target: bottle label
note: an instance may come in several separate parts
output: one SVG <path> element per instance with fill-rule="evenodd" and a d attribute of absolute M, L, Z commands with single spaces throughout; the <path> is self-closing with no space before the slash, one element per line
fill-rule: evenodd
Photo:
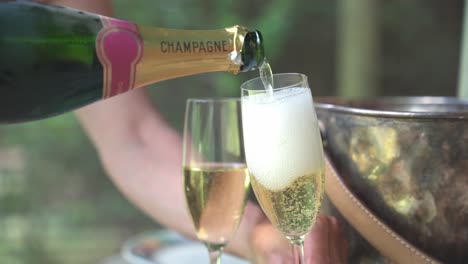
<path fill-rule="evenodd" d="M 126 21 L 105 17 L 101 17 L 103 27 L 99 33 L 96 40 L 96 47 L 97 55 L 103 67 L 103 98 L 107 98 L 130 90 L 134 88 L 136 76 L 136 67 L 143 55 L 143 42 L 140 36 L 137 25 Z"/>

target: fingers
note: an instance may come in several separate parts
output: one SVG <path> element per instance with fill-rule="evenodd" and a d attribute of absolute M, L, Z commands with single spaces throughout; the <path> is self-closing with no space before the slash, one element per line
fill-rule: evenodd
<path fill-rule="evenodd" d="M 252 237 L 252 241 L 254 249 L 255 254 L 254 258 L 253 263 L 260 264 L 277 264 L 275 263 L 281 264 L 288 263 L 284 260 L 290 255 L 289 248 L 289 244 L 282 234 L 278 231 L 268 222 L 264 222 L 257 225 L 253 233 Z"/>
<path fill-rule="evenodd" d="M 306 239 L 304 244 L 304 248 L 306 263 L 326 264 L 331 263 L 329 246 L 330 242 L 329 229 L 330 223 L 329 225 L 328 217 L 322 215 L 318 215 L 315 223 L 312 229 Z"/>
<path fill-rule="evenodd" d="M 332 217 L 332 223 L 334 227 L 335 238 L 337 242 L 336 245 L 337 251 L 339 258 L 340 263 L 347 263 L 348 259 L 348 243 L 345 237 L 345 235 L 338 220 L 334 217 Z"/>
<path fill-rule="evenodd" d="M 330 256 L 332 263 L 344 263 L 345 259 L 344 261 L 342 252 L 343 244 L 343 240 L 341 237 L 341 233 L 339 224 L 336 218 L 334 217 L 330 217 L 329 220 L 330 225 L 329 240 L 330 244 L 329 245 Z"/>
<path fill-rule="evenodd" d="M 283 235 L 278 231 L 269 223 L 263 223 L 265 224 L 260 224 L 256 227 L 254 236 L 253 237 L 253 244 L 257 251 L 263 252 L 267 252 L 278 251 L 282 249 L 287 248 L 289 245 Z"/>
<path fill-rule="evenodd" d="M 348 245 L 341 231 L 340 224 L 336 218 L 319 215 L 311 231 L 306 238 L 304 248 L 306 263 L 323 264 L 336 264 L 347 263 L 348 253 Z"/>

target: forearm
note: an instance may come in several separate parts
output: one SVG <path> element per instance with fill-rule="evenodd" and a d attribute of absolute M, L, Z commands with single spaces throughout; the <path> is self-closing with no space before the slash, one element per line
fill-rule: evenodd
<path fill-rule="evenodd" d="M 179 231 L 189 230 L 190 222 L 184 206 L 181 167 L 181 140 L 177 132 L 170 128 L 160 115 L 155 111 L 145 92 L 141 91 L 136 91 L 94 104 L 76 111 L 82 125 L 93 142 L 100 156 L 102 163 L 111 179 L 125 196 L 153 218 L 162 224 L 172 227 L 171 223 L 178 222 Z M 179 220 L 183 220 L 181 226 Z"/>
<path fill-rule="evenodd" d="M 186 211 L 184 202 L 181 165 L 182 147 L 180 136 L 172 129 L 154 109 L 144 92 L 136 91 L 78 110 L 78 117 L 97 148 L 103 164 L 110 177 L 123 194 L 146 213 L 161 224 L 190 236 L 194 236 L 190 220 Z"/>

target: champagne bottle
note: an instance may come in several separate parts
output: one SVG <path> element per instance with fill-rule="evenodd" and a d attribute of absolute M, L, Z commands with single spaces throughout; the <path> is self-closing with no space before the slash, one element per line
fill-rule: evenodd
<path fill-rule="evenodd" d="M 264 62 L 263 42 L 260 32 L 239 26 L 216 30 L 183 30 L 141 26 L 133 23 L 69 8 L 26 1 L 8 1 L 0 3 L 0 123 L 12 123 L 40 119 L 55 115 L 156 82 L 177 77 L 209 72 L 226 71 L 234 74 L 255 69 Z"/>

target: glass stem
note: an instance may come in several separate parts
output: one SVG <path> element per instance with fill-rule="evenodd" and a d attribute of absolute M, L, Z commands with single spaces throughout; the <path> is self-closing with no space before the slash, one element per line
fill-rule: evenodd
<path fill-rule="evenodd" d="M 212 246 L 208 245 L 207 247 L 208 247 L 209 256 L 210 260 L 210 264 L 221 264 L 221 255 L 223 251 L 223 247 L 216 246 Z"/>
<path fill-rule="evenodd" d="M 290 244 L 291 242 L 293 252 L 294 260 L 295 260 L 294 263 L 297 264 L 303 264 L 305 263 L 304 252 L 304 244 L 303 239 L 290 239 Z"/>

